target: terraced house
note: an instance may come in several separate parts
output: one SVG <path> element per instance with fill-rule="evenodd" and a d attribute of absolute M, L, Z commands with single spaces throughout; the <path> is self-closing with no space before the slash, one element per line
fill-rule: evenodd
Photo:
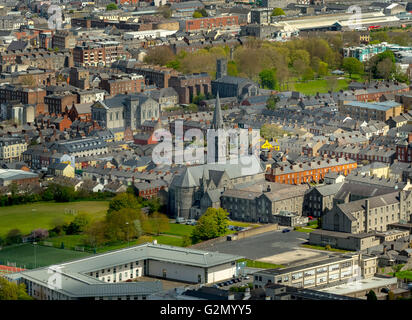
<path fill-rule="evenodd" d="M 344 174 L 346 177 L 353 169 L 357 168 L 357 163 L 353 160 L 346 158 L 335 158 L 333 159 L 322 160 L 307 162 L 303 162 L 292 165 L 281 164 L 283 165 L 273 164 L 271 169 L 267 170 L 265 176 L 267 180 L 280 183 L 289 184 L 300 184 L 314 181 L 315 182 L 321 181 L 327 172 L 335 172 Z"/>
<path fill-rule="evenodd" d="M 21 138 L 10 138 L 4 137 L 0 139 L 0 160 L 8 162 L 17 161 L 23 160 L 22 159 L 22 153 L 27 150 L 27 144 L 25 140 Z"/>
<path fill-rule="evenodd" d="M 364 199 L 342 204 L 338 204 L 324 216 L 322 228 L 326 230 L 356 234 L 365 233 L 372 231 L 387 231 L 389 224 L 401 222 L 409 222 L 411 217 L 412 207 L 412 193 L 407 191 L 401 191 L 399 192 L 394 192 Z"/>

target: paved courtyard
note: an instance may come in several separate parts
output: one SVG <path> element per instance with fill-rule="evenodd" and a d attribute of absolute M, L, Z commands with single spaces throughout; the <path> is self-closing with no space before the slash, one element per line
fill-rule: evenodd
<path fill-rule="evenodd" d="M 256 260 L 278 264 L 299 264 L 314 261 L 326 256 L 331 253 L 304 248 L 299 245 L 308 241 L 309 235 L 306 233 L 290 230 L 292 231 L 283 234 L 281 230 L 279 230 L 253 236 L 245 239 L 231 241 L 227 241 L 215 244 L 209 247 L 207 250 L 212 251 L 218 251 L 224 253 L 242 255 L 249 259 Z"/>

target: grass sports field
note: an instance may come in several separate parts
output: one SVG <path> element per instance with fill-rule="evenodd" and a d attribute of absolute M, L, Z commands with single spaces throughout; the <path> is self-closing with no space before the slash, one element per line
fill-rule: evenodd
<path fill-rule="evenodd" d="M 33 229 L 42 228 L 51 229 L 54 218 L 62 217 L 65 221 L 70 221 L 74 219 L 74 216 L 67 211 L 73 210 L 78 213 L 83 212 L 89 213 L 96 218 L 100 218 L 104 216 L 108 208 L 108 201 L 80 201 L 78 202 L 61 203 L 45 202 L 40 202 L 31 204 L 10 206 L 0 208 L 0 236 L 6 236 L 7 232 L 14 228 L 18 228 L 24 234 L 29 234 Z"/>
<path fill-rule="evenodd" d="M 0 250 L 0 265 L 7 265 L 7 263 L 16 263 L 16 266 L 21 268 L 30 269 L 36 267 L 46 266 L 88 256 L 91 253 L 82 252 L 71 250 L 66 250 L 37 245 L 35 247 L 31 244 L 18 244 L 20 245 L 9 246 Z"/>
<path fill-rule="evenodd" d="M 307 82 L 295 83 L 294 86 L 295 90 L 304 94 L 309 95 L 316 95 L 316 93 L 326 93 L 330 90 L 328 86 L 328 81 L 326 80 L 313 80 Z M 336 87 L 335 91 L 343 90 L 346 90 L 348 87 L 349 80 L 345 79 L 340 79 L 337 84 L 337 89 Z"/>

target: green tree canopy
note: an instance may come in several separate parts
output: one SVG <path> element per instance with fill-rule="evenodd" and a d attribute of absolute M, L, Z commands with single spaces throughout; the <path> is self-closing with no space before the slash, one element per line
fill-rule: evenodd
<path fill-rule="evenodd" d="M 280 99 L 279 97 L 275 95 L 271 95 L 268 99 L 266 103 L 267 103 L 266 108 L 270 110 L 275 110 L 277 107 L 277 103 L 278 103 Z"/>
<path fill-rule="evenodd" d="M 343 69 L 349 73 L 351 77 L 352 74 L 362 74 L 364 70 L 364 65 L 357 59 L 352 57 L 348 57 L 343 59 Z"/>
<path fill-rule="evenodd" d="M 368 294 L 365 296 L 367 296 L 367 300 L 372 301 L 377 300 L 377 298 L 376 293 L 372 290 L 370 290 Z"/>
<path fill-rule="evenodd" d="M 118 8 L 118 7 L 115 3 L 111 3 L 106 6 L 106 11 L 108 11 L 117 10 Z"/>
<path fill-rule="evenodd" d="M 157 235 L 164 232 L 169 230 L 170 228 L 169 220 L 167 216 L 164 214 L 160 214 L 162 213 L 155 212 L 150 216 L 149 220 L 152 227 L 152 231 Z"/>
<path fill-rule="evenodd" d="M 208 208 L 206 212 L 200 217 L 196 226 L 191 235 L 192 241 L 194 243 L 218 237 L 224 235 L 227 229 L 228 223 L 228 212 L 221 208 Z"/>
<path fill-rule="evenodd" d="M 278 16 L 285 15 L 285 13 L 283 9 L 279 8 L 274 8 L 276 9 L 273 9 L 271 16 Z"/>
<path fill-rule="evenodd" d="M 203 17 L 201 13 L 197 11 L 196 10 L 193 14 L 193 18 L 202 18 Z"/>
<path fill-rule="evenodd" d="M 126 241 L 140 236 L 141 228 L 143 224 L 143 220 L 147 221 L 147 219 L 141 211 L 137 209 L 127 208 L 122 208 L 122 209 L 108 213 L 106 216 L 106 232 L 107 238 L 111 241 Z M 135 222 L 136 220 L 140 221 L 139 226 Z"/>
<path fill-rule="evenodd" d="M 14 228 L 9 231 L 6 236 L 6 243 L 11 244 L 21 243 L 22 241 L 22 234 L 20 230 L 16 228 Z"/>
<path fill-rule="evenodd" d="M 138 201 L 136 197 L 132 194 L 128 193 L 121 193 L 117 195 L 110 201 L 109 206 L 108 213 L 112 212 L 113 211 L 118 211 L 124 208 L 138 209 L 142 208 Z"/>
<path fill-rule="evenodd" d="M 2 277 L 0 277 L 0 300 L 32 300 L 33 298 L 28 295 L 26 289 L 25 285 L 23 283 L 18 285 L 18 284 L 9 281 Z"/>
<path fill-rule="evenodd" d="M 272 89 L 272 90 L 275 89 L 276 85 L 276 70 L 274 69 L 263 69 L 259 74 L 260 81 L 262 86 L 265 88 Z"/>

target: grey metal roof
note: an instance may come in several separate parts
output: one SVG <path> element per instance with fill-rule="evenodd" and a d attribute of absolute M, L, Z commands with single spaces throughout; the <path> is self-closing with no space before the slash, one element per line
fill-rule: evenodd
<path fill-rule="evenodd" d="M 57 291 L 72 297 L 78 297 L 113 296 L 137 294 L 150 294 L 160 291 L 162 288 L 160 281 L 109 284 L 88 275 L 89 272 L 93 272 L 112 267 L 148 259 L 204 268 L 212 267 L 235 261 L 244 257 L 216 252 L 210 252 L 187 248 L 176 247 L 165 245 L 147 243 L 141 245 L 91 256 L 61 264 L 53 267 L 61 276 L 61 289 L 56 288 Z M 47 284 L 51 275 L 50 268 L 40 268 L 38 269 L 20 272 L 21 277 L 26 278 L 40 284 Z"/>

